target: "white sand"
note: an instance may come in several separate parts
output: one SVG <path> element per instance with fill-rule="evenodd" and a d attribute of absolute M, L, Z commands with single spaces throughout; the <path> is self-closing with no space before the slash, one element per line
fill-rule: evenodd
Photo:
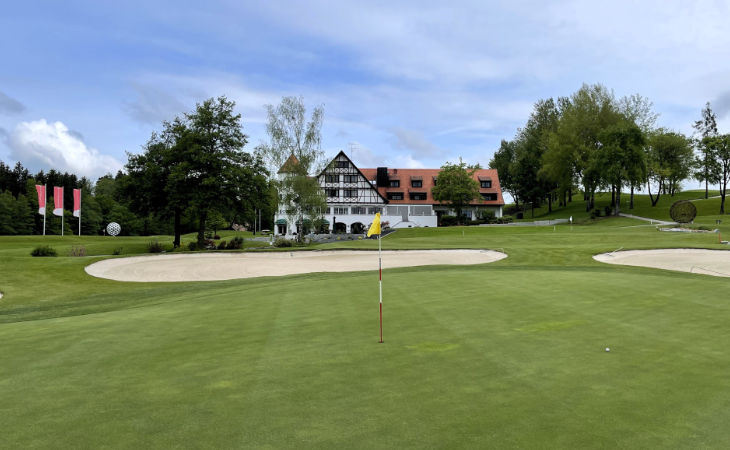
<path fill-rule="evenodd" d="M 595 260 L 606 263 L 624 265 L 647 267 L 726 277 L 730 277 L 730 251 L 695 249 L 660 249 L 658 250 L 641 250 L 623 251 L 601 254 L 593 256 Z"/>
<path fill-rule="evenodd" d="M 120 281 L 153 282 L 197 281 L 223 280 L 267 276 L 278 276 L 317 272 L 337 272 L 378 270 L 378 251 L 295 251 L 288 252 L 181 254 L 157 255 L 107 259 L 90 265 L 85 268 L 86 272 L 92 276 Z M 505 258 L 506 254 L 488 250 L 415 250 L 411 251 L 382 251 L 383 269 L 399 267 L 431 265 L 464 265 L 490 263 Z"/>

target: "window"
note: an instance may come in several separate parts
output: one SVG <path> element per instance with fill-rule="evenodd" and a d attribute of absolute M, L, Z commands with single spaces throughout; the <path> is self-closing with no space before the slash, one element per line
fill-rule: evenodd
<path fill-rule="evenodd" d="M 491 180 L 480 180 L 480 187 L 483 188 L 491 188 L 492 186 Z"/>
<path fill-rule="evenodd" d="M 344 207 L 334 207 L 334 215 L 347 215 L 348 213 L 348 208 Z"/>
<path fill-rule="evenodd" d="M 344 175 L 344 182 L 347 183 L 356 183 L 358 180 L 358 176 L 356 175 Z"/>
<path fill-rule="evenodd" d="M 433 181 L 434 187 L 437 183 L 437 177 L 433 177 Z"/>
<path fill-rule="evenodd" d="M 493 201 L 497 200 L 497 194 L 495 193 L 482 193 L 481 195 L 485 201 Z"/>
<path fill-rule="evenodd" d="M 423 184 L 422 180 L 411 180 L 411 186 L 415 188 L 420 188 L 424 185 Z"/>
<path fill-rule="evenodd" d="M 335 168 L 348 168 L 349 166 L 348 161 L 342 160 L 337 160 L 339 161 L 335 161 Z"/>
<path fill-rule="evenodd" d="M 389 187 L 400 187 L 400 181 L 398 180 L 390 180 L 389 183 Z"/>
<path fill-rule="evenodd" d="M 367 214 L 366 208 L 364 207 L 353 207 L 351 210 L 353 215 L 363 215 Z"/>
<path fill-rule="evenodd" d="M 413 200 L 427 200 L 427 193 L 410 193 L 410 199 Z"/>
<path fill-rule="evenodd" d="M 330 213 L 330 208 L 328 207 L 323 209 L 322 214 L 327 215 L 331 214 Z"/>
<path fill-rule="evenodd" d="M 368 207 L 368 214 L 373 215 L 377 213 L 382 213 L 382 208 L 380 207 Z"/>
<path fill-rule="evenodd" d="M 339 175 L 326 175 L 325 178 L 325 182 L 330 183 L 338 183 L 339 181 Z"/>
<path fill-rule="evenodd" d="M 358 190 L 356 189 L 344 189 L 344 197 L 352 198 L 357 197 L 358 197 Z"/>
<path fill-rule="evenodd" d="M 404 197 L 402 192 L 391 192 L 387 193 L 387 198 L 390 200 L 402 200 L 405 198 Z"/>
<path fill-rule="evenodd" d="M 336 189 L 326 189 L 326 196 L 329 197 L 339 197 L 339 191 Z"/>

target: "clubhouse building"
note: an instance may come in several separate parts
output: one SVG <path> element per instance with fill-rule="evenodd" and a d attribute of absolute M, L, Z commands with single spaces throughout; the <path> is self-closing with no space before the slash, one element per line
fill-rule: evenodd
<path fill-rule="evenodd" d="M 437 182 L 440 169 L 399 169 L 383 167 L 359 169 L 344 152 L 340 152 L 317 177 L 321 189 L 325 192 L 327 205 L 322 214 L 331 231 L 357 234 L 366 232 L 375 214 L 381 212 L 381 222 L 393 228 L 424 227 L 437 227 L 439 215 L 456 214 L 450 207 L 433 199 L 431 190 Z M 504 202 L 496 169 L 479 169 L 472 175 L 479 184 L 480 199 L 473 201 L 461 213 L 474 220 L 480 211 L 492 211 L 496 217 L 501 217 Z M 297 228 L 282 209 L 275 216 L 275 235 L 292 235 Z M 293 154 L 279 170 L 279 177 L 285 177 L 291 164 L 298 164 Z"/>

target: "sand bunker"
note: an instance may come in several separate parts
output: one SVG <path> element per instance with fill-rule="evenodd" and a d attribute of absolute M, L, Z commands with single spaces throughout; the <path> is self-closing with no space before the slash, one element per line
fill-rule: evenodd
<path fill-rule="evenodd" d="M 623 251 L 594 255 L 594 259 L 604 263 L 655 268 L 726 277 L 730 277 L 730 251 L 695 249 L 660 249 L 658 250 L 641 250 Z"/>
<path fill-rule="evenodd" d="M 92 276 L 120 281 L 153 282 L 201 281 L 223 280 L 267 276 L 278 276 L 317 272 L 337 272 L 377 270 L 378 264 L 378 253 L 371 251 L 297 251 L 293 252 L 179 254 L 132 257 L 109 259 L 94 263 L 85 268 L 86 272 Z M 464 265 L 490 263 L 505 258 L 506 254 L 488 250 L 415 250 L 411 251 L 382 251 L 383 269 L 399 267 L 431 265 Z"/>

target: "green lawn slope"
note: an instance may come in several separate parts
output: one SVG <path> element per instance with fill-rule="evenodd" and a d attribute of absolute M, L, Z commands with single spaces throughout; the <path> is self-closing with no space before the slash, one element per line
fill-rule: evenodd
<path fill-rule="evenodd" d="M 125 283 L 93 278 L 84 273 L 84 266 L 106 256 L 70 257 L 67 250 L 82 243 L 92 255 L 108 255 L 118 246 L 142 253 L 149 238 L 0 237 L 0 384 L 1 448 L 250 448 L 727 448 L 730 444 L 730 388 L 728 384 L 730 327 L 729 279 L 667 271 L 599 264 L 591 255 L 620 248 L 723 248 L 715 234 L 664 233 L 640 221 L 606 218 L 585 225 L 545 227 L 465 227 L 399 230 L 381 241 L 384 249 L 487 248 L 507 252 L 508 258 L 492 264 L 469 266 L 431 266 L 386 270 L 383 274 L 385 344 L 378 344 L 377 257 L 370 272 L 303 275 L 202 283 Z M 59 248 L 58 258 L 30 258 L 30 249 L 44 242 Z M 328 244 L 318 248 L 378 248 L 374 240 Z"/>

